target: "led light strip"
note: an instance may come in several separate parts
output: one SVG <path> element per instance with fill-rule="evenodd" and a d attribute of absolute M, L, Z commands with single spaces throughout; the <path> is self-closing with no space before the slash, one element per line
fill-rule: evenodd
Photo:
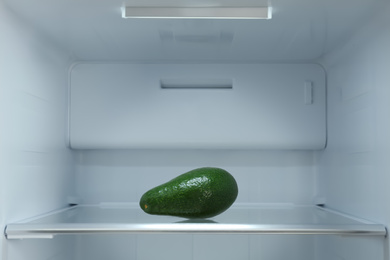
<path fill-rule="evenodd" d="M 271 7 L 131 7 L 127 6 L 122 8 L 122 18 L 157 18 L 180 19 L 272 19 L 272 11 Z"/>

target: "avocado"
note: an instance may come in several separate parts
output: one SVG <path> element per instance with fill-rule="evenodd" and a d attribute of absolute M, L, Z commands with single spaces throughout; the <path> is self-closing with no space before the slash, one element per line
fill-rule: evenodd
<path fill-rule="evenodd" d="M 215 216 L 225 211 L 233 204 L 237 197 L 238 193 L 238 186 L 233 176 L 223 169 L 211 167 L 204 167 L 195 169 L 180 175 L 175 178 L 148 191 L 140 198 L 140 206 L 143 211 L 149 214 L 156 215 L 167 215 L 188 218 L 207 218 Z"/>

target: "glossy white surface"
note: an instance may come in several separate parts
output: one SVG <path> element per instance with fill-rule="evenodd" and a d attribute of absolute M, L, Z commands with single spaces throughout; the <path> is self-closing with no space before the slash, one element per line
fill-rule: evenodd
<path fill-rule="evenodd" d="M 118 148 L 137 149 L 141 148 L 226 149 L 324 149 L 326 141 L 325 98 L 325 73 L 320 66 L 312 64 L 271 65 L 261 64 L 126 64 L 79 64 L 74 67 L 71 73 L 70 120 L 70 146 L 76 149 L 109 149 Z M 205 88 L 204 84 L 196 86 L 197 80 L 214 83 L 219 79 L 232 82 L 232 88 Z M 190 88 L 162 88 L 160 83 L 166 79 L 179 80 L 189 84 Z M 305 87 L 308 81 L 312 83 L 313 92 L 308 93 Z M 305 97 L 309 94 L 313 98 L 313 103 L 305 104 Z"/>

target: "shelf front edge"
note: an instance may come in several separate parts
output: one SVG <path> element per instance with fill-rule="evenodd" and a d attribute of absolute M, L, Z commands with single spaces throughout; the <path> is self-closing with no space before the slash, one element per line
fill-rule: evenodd
<path fill-rule="evenodd" d="M 113 234 L 117 233 L 140 234 L 235 234 L 271 234 L 294 235 L 348 235 L 359 236 L 363 235 L 374 236 L 387 236 L 387 229 L 382 225 L 378 224 L 360 225 L 271 225 L 232 224 L 223 224 L 183 223 L 161 224 L 157 223 L 149 224 L 90 224 L 77 223 L 79 224 L 10 224 L 6 226 L 5 235 L 7 239 L 47 238 L 53 238 L 54 235 L 69 234 Z"/>

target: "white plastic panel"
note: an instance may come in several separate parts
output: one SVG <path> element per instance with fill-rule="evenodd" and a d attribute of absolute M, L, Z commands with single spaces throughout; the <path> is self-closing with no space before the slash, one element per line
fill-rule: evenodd
<path fill-rule="evenodd" d="M 74 156 L 66 146 L 65 140 L 66 126 L 65 116 L 67 109 L 67 86 L 66 82 L 68 66 L 67 61 L 69 55 L 24 20 L 5 5 L 4 1 L 0 1 L 0 30 L 1 34 L 0 53 L 0 185 L 0 230 L 4 231 L 5 224 L 67 205 L 66 196 L 73 194 L 75 179 Z M 49 242 L 32 242 L 19 241 L 15 243 L 5 241 L 3 234 L 0 238 L 0 260 L 32 260 L 45 259 L 58 260 L 73 259 L 75 248 L 73 242 L 66 238 L 53 239 Z"/>
<path fill-rule="evenodd" d="M 71 73 L 70 122 L 70 143 L 72 148 L 79 149 L 136 148 L 235 148 L 290 149 L 322 149 L 325 144 L 325 77 L 323 69 L 316 65 L 309 65 L 207 64 L 78 64 Z M 175 88 L 162 87 L 166 81 L 180 82 L 191 87 Z M 312 104 L 306 104 L 307 90 L 306 86 L 308 81 L 312 84 Z M 216 83 L 224 84 L 232 81 L 232 86 L 228 88 L 214 87 Z M 197 81 L 203 83 L 198 89 L 195 85 Z M 204 84 L 208 81 L 212 83 L 211 88 Z"/>
<path fill-rule="evenodd" d="M 375 19 L 370 20 L 340 48 L 330 53 L 325 57 L 324 62 L 328 77 L 328 120 L 329 124 L 327 149 L 319 157 L 319 174 L 318 185 L 320 194 L 325 197 L 327 205 L 361 217 L 377 221 L 389 226 L 390 222 L 390 205 L 386 202 L 390 195 L 389 185 L 390 149 L 390 122 L 389 118 L 390 104 L 390 76 L 389 72 L 390 62 L 390 2 L 386 1 L 387 6 L 383 6 L 380 12 L 375 15 Z M 349 239 L 342 237 L 333 238 L 321 238 L 318 256 L 318 260 L 339 259 L 352 259 L 356 260 L 375 259 L 389 259 L 389 240 L 359 238 Z"/>
<path fill-rule="evenodd" d="M 327 205 L 351 214 L 383 223 L 388 227 L 390 223 L 390 205 L 386 202 L 390 195 L 389 185 L 390 181 L 389 169 L 390 165 L 389 157 L 390 153 L 390 122 L 389 118 L 390 104 L 390 76 L 389 72 L 390 60 L 390 2 L 387 1 L 387 6 L 383 6 L 380 12 L 376 14 L 375 19 L 370 20 L 340 48 L 327 55 L 324 60 L 328 77 L 328 120 L 329 124 L 327 149 L 319 157 L 319 174 L 318 185 L 320 194 L 325 197 Z M 388 241 L 359 239 L 353 240 L 335 238 L 337 239 L 321 239 L 320 260 L 335 259 L 354 259 L 358 260 L 373 259 L 388 259 L 389 249 Z"/>

